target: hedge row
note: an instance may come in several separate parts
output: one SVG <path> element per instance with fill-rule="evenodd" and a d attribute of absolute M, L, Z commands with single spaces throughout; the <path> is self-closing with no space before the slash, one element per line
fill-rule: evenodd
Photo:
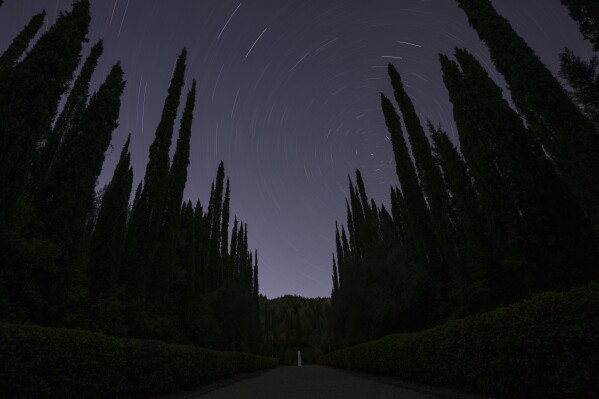
<path fill-rule="evenodd" d="M 390 335 L 378 340 L 335 351 L 319 358 L 321 364 L 381 374 L 394 375 L 408 380 L 515 398 L 596 398 L 599 393 L 599 284 L 593 283 L 588 286 L 574 289 L 568 292 L 547 292 L 526 301 L 497 309 L 490 312 L 450 322 L 418 333 Z"/>
<path fill-rule="evenodd" d="M 220 352 L 189 346 L 168 344 L 159 341 L 128 339 L 121 339 L 84 331 L 49 328 L 35 326 L 0 323 L 0 398 L 66 398 L 77 397 L 94 398 L 141 397 L 201 386 L 207 383 L 241 372 L 246 372 L 276 366 L 276 360 L 244 353 Z"/>

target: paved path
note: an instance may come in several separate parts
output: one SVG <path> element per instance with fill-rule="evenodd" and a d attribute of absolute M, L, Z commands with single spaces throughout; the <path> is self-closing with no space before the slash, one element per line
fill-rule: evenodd
<path fill-rule="evenodd" d="M 434 399 L 456 397 L 471 398 L 469 395 L 459 396 L 447 395 L 441 392 L 420 392 L 390 383 L 384 379 L 370 378 L 363 375 L 321 366 L 309 366 L 295 367 L 287 366 L 269 370 L 257 376 L 239 381 L 227 386 L 217 388 L 207 392 L 189 393 L 176 397 L 188 399 L 211 399 L 240 398 L 273 399 L 354 399 L 363 398 L 386 399 L 390 398 L 413 399 Z"/>

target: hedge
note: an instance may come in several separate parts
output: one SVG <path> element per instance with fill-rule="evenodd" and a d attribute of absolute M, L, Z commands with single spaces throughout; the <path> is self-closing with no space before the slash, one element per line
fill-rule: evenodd
<path fill-rule="evenodd" d="M 202 386 L 207 383 L 236 374 L 275 366 L 277 360 L 244 353 L 214 351 L 197 347 L 169 344 L 159 341 L 114 338 L 102 334 L 83 331 L 0 323 L 0 398 L 117 398 L 144 397 Z"/>
<path fill-rule="evenodd" d="M 599 283 L 592 284 L 566 292 L 548 292 L 519 303 L 496 309 L 486 313 L 448 322 L 431 329 L 415 333 L 390 335 L 380 339 L 329 353 L 318 358 L 321 364 L 380 374 L 393 375 L 407 380 L 514 398 L 596 398 L 599 392 Z"/>

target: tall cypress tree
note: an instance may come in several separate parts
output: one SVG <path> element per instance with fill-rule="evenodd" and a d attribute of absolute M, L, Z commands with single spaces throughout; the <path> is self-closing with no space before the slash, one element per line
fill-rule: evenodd
<path fill-rule="evenodd" d="M 20 33 L 15 37 L 10 45 L 4 53 L 0 57 L 0 74 L 13 67 L 19 60 L 28 47 L 31 41 L 35 36 L 41 27 L 47 13 L 43 10 L 41 13 L 34 15 Z"/>
<path fill-rule="evenodd" d="M 144 177 L 144 194 L 150 207 L 150 229 L 154 235 L 157 229 L 162 223 L 170 167 L 169 152 L 171 145 L 173 131 L 183 85 L 187 52 L 184 48 L 178 58 L 165 101 L 161 118 L 157 127 L 154 140 L 150 147 L 149 160 L 146 169 L 146 173 Z"/>
<path fill-rule="evenodd" d="M 252 266 L 251 252 L 248 245 L 248 228 L 247 223 L 244 223 L 243 238 L 242 243 L 243 241 L 243 272 L 244 270 L 243 282 L 245 287 L 251 287 L 252 274 L 251 270 Z"/>
<path fill-rule="evenodd" d="M 150 292 L 151 301 L 155 304 L 163 307 L 166 303 L 170 285 L 174 278 L 174 265 L 176 261 L 176 242 L 180 221 L 180 213 L 183 195 L 187 179 L 187 170 L 189 162 L 191 129 L 195 104 L 196 88 L 195 80 L 188 94 L 181 122 L 176 148 L 168 178 L 167 188 L 162 220 L 157 244 L 159 248 L 153 260 L 151 271 Z"/>
<path fill-rule="evenodd" d="M 229 178 L 227 178 L 226 185 L 225 194 L 222 209 L 222 218 L 220 232 L 221 230 L 221 238 L 220 242 L 221 248 L 221 258 L 225 259 L 228 254 L 228 248 L 229 244 L 228 239 L 229 217 L 230 209 L 229 211 L 230 203 L 230 189 Z"/>
<path fill-rule="evenodd" d="M 258 264 L 258 259 L 257 250 L 255 250 L 254 262 L 253 275 L 253 285 L 252 283 L 253 290 L 253 294 L 254 298 L 258 299 L 259 293 L 259 280 L 258 275 L 259 277 Z"/>
<path fill-rule="evenodd" d="M 403 194 L 401 192 L 398 188 L 391 187 L 391 212 L 395 226 L 396 234 L 398 238 L 400 243 L 405 246 L 408 234 L 407 217 L 405 207 L 405 202 L 403 198 Z"/>
<path fill-rule="evenodd" d="M 119 62 L 111 70 L 105 81 L 91 98 L 90 102 L 76 128 L 76 133 L 67 146 L 62 147 L 57 159 L 55 168 L 49 177 L 47 183 L 36 197 L 36 201 L 40 210 L 40 217 L 46 221 L 46 228 L 50 231 L 58 232 L 65 229 L 59 236 L 69 242 L 76 242 L 80 239 L 79 235 L 86 225 L 85 220 L 92 208 L 95 195 L 94 188 L 102 167 L 105 153 L 110 143 L 113 130 L 118 126 L 117 122 L 120 110 L 120 97 L 124 89 L 123 72 Z M 71 230 L 74 225 L 78 227 Z"/>
<path fill-rule="evenodd" d="M 346 199 L 346 203 L 347 225 L 347 230 L 349 238 L 349 247 L 351 251 L 353 256 L 357 254 L 357 250 L 356 237 L 352 212 L 347 197 Z"/>
<path fill-rule="evenodd" d="M 414 157 L 416 169 L 422 186 L 422 190 L 428 203 L 433 230 L 443 251 L 444 257 L 452 271 L 455 275 L 462 261 L 461 256 L 456 247 L 455 234 L 451 221 L 451 208 L 449 204 L 449 197 L 446 191 L 441 174 L 433 158 L 431 147 L 412 102 L 405 90 L 400 75 L 392 64 L 388 64 L 388 71 L 394 91 L 394 95 L 402 114 Z"/>
<path fill-rule="evenodd" d="M 170 297 L 172 303 L 171 312 L 177 316 L 177 325 L 178 337 L 185 342 L 194 342 L 196 333 L 193 327 L 194 318 L 196 317 L 197 309 L 201 290 L 199 277 L 199 270 L 197 266 L 196 251 L 194 247 L 197 233 L 195 224 L 194 209 L 190 200 L 182 205 L 181 211 L 179 235 L 177 246 L 176 268 L 175 279 Z"/>
<path fill-rule="evenodd" d="M 596 277 L 596 248 L 590 226 L 582 215 L 578 206 L 558 178 L 543 151 L 528 132 L 519 116 L 502 97 L 501 90 L 491 79 L 479 63 L 466 50 L 455 50 L 459 66 L 442 55 L 441 60 L 444 77 L 454 109 L 454 115 L 460 134 L 463 151 L 480 190 L 484 213 L 495 214 L 490 228 L 501 233 L 496 240 L 503 248 L 505 270 L 511 278 L 511 284 L 506 289 L 512 299 L 552 288 L 566 288 Z"/>
<path fill-rule="evenodd" d="M 479 36 L 488 46 L 494 63 L 505 79 L 509 86 L 514 103 L 526 120 L 531 132 L 540 142 L 548 153 L 561 177 L 580 203 L 586 215 L 590 218 L 596 229 L 599 229 L 599 178 L 599 156 L 599 135 L 591 122 L 574 104 L 558 81 L 521 37 L 513 30 L 508 21 L 497 13 L 489 0 L 457 0 L 460 6 L 466 13 L 471 26 L 477 31 Z"/>
<path fill-rule="evenodd" d="M 363 207 L 359 197 L 354 188 L 353 183 L 349 176 L 349 180 L 350 201 L 352 220 L 352 239 L 354 243 L 353 252 L 355 259 L 362 259 L 368 244 L 366 234 L 366 220 Z"/>
<path fill-rule="evenodd" d="M 481 211 L 477 195 L 467 168 L 466 164 L 454 145 L 444 131 L 429 124 L 429 128 L 434 145 L 433 150 L 436 161 L 443 172 L 444 181 L 451 195 L 452 205 L 455 215 L 454 223 L 457 231 L 457 241 L 464 258 L 464 277 L 469 280 L 476 279 L 485 279 L 489 277 L 487 273 L 490 261 L 494 258 L 490 248 L 487 236 L 485 220 Z"/>
<path fill-rule="evenodd" d="M 58 270 L 53 282 L 45 282 L 54 297 L 51 301 L 61 307 L 68 305 L 70 291 L 77 290 L 83 282 L 83 273 L 81 261 L 87 236 L 88 218 L 93 207 L 95 196 L 94 188 L 102 167 L 105 153 L 110 143 L 113 130 L 118 126 L 117 122 L 120 109 L 120 97 L 124 89 L 123 72 L 118 62 L 111 70 L 104 82 L 93 96 L 78 125 L 76 135 L 68 147 L 62 148 L 55 166 L 43 187 L 37 194 L 35 201 L 42 224 L 42 233 L 44 237 L 58 244 L 62 252 L 61 258 L 62 268 Z M 66 314 L 58 314 L 61 319 Z"/>
<path fill-rule="evenodd" d="M 212 212 L 209 216 L 211 220 L 211 237 L 213 249 L 215 252 L 215 256 L 220 254 L 220 247 L 221 235 L 223 195 L 224 183 L 225 175 L 223 162 L 221 161 L 218 167 L 216 179 L 213 192 L 212 205 L 210 208 Z"/>
<path fill-rule="evenodd" d="M 599 51 L 599 3 L 593 0 L 561 0 L 561 3 L 568 8 L 570 17 L 576 21 L 583 36 L 593 44 L 593 51 Z"/>
<path fill-rule="evenodd" d="M 339 280 L 338 267 L 335 259 L 335 255 L 333 253 L 333 270 L 332 279 L 333 285 L 331 297 L 332 297 L 332 301 L 334 302 L 339 289 Z"/>
<path fill-rule="evenodd" d="M 164 104 L 161 119 L 157 127 L 154 140 L 150 147 L 149 158 L 141 194 L 132 209 L 128 225 L 123 258 L 123 263 L 134 274 L 125 281 L 125 290 L 127 297 L 129 317 L 127 319 L 131 324 L 131 328 L 138 331 L 142 328 L 144 303 L 148 294 L 145 285 L 149 283 L 152 272 L 145 269 L 154 264 L 154 256 L 162 222 L 170 167 L 169 154 L 174 126 L 182 88 L 184 81 L 186 51 L 184 48 L 178 58 Z"/>
<path fill-rule="evenodd" d="M 430 217 L 418 180 L 415 169 L 410 157 L 406 143 L 403 137 L 400 119 L 389 99 L 381 93 L 381 101 L 386 123 L 391 137 L 396 164 L 396 170 L 401 184 L 406 210 L 406 220 L 413 238 L 412 242 L 415 246 L 415 252 L 419 264 L 428 272 L 430 277 L 436 280 L 443 280 L 447 276 L 443 266 L 437 241 L 431 226 Z"/>
<path fill-rule="evenodd" d="M 229 261 L 230 261 L 230 279 L 234 279 L 236 275 L 237 253 L 238 241 L 237 243 L 238 229 L 238 221 L 235 215 L 234 222 L 231 237 Z"/>
<path fill-rule="evenodd" d="M 89 0 L 80 0 L 73 5 L 72 13 L 62 13 L 52 27 L 41 37 L 22 62 L 8 72 L 0 81 L 0 151 L 3 155 L 0 159 L 0 187 L 4 187 L 0 195 L 0 234 L 4 233 L 13 226 L 19 216 L 16 207 L 28 184 L 28 174 L 37 157 L 37 146 L 44 141 L 51 130 L 51 123 L 56 113 L 59 102 L 79 62 L 81 49 L 87 33 L 90 20 L 89 9 Z"/>
<path fill-rule="evenodd" d="M 143 181 L 140 181 L 136 189 L 127 224 L 123 253 L 121 258 L 121 262 L 119 276 L 119 291 L 124 310 L 124 314 L 127 325 L 126 329 L 130 331 L 135 330 L 139 325 L 145 294 L 145 288 L 147 277 L 146 265 L 138 261 L 137 254 L 131 251 L 139 244 L 138 238 L 146 233 L 146 220 L 140 216 L 147 215 L 147 205 L 142 201 L 143 185 Z"/>
<path fill-rule="evenodd" d="M 58 149 L 62 141 L 67 147 L 75 134 L 77 125 L 82 116 L 87 105 L 89 94 L 89 84 L 98 62 L 99 58 L 103 52 L 103 43 L 100 39 L 92 48 L 89 55 L 83 65 L 80 73 L 75 81 L 62 110 L 56 121 L 53 129 L 49 134 L 41 151 L 39 161 L 34 171 L 34 185 L 40 184 L 47 177 L 52 164 L 54 162 Z"/>
<path fill-rule="evenodd" d="M 133 172 L 130 162 L 130 155 L 129 151 L 130 139 L 130 134 L 120 154 L 119 161 L 114 171 L 113 176 L 104 193 L 96 224 L 91 239 L 88 255 L 89 286 L 92 299 L 99 307 L 103 306 L 102 302 L 115 295 L 118 281 L 119 270 L 125 233 L 129 200 L 132 188 Z"/>
<path fill-rule="evenodd" d="M 338 225 L 337 221 L 335 226 L 336 230 L 335 234 L 336 246 L 337 258 L 337 262 L 336 269 L 339 269 L 339 281 L 340 279 L 341 269 L 343 269 L 344 261 L 345 258 L 344 255 L 343 247 L 341 241 Z"/>

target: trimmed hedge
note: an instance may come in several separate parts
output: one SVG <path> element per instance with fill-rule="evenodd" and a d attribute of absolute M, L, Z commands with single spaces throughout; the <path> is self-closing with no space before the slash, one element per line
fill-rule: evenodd
<path fill-rule="evenodd" d="M 275 366 L 277 360 L 244 353 L 220 352 L 189 346 L 169 344 L 159 341 L 115 338 L 92 332 L 41 327 L 37 326 L 0 323 L 0 398 L 66 398 L 77 397 L 94 398 L 139 397 L 198 387 L 210 382 L 236 374 Z"/>
<path fill-rule="evenodd" d="M 377 340 L 332 352 L 319 358 L 320 364 L 395 376 L 413 381 L 517 398 L 596 398 L 599 392 L 599 283 L 592 284 L 566 292 L 550 292 L 541 294 L 523 302 L 499 308 L 489 312 L 449 322 L 431 329 L 416 333 L 390 335 Z"/>

